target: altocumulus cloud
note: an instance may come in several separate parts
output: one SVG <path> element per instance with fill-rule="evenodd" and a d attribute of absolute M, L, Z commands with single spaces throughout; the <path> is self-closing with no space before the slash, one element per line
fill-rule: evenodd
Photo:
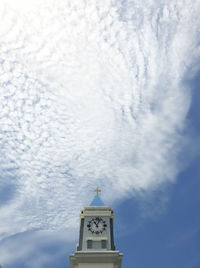
<path fill-rule="evenodd" d="M 105 202 L 111 203 L 128 195 L 152 190 L 167 182 L 173 182 L 181 167 L 175 160 L 187 140 L 182 135 L 185 125 L 185 120 L 190 104 L 190 89 L 183 83 L 184 77 L 189 71 L 194 61 L 199 57 L 197 33 L 200 26 L 199 15 L 200 8 L 198 1 L 181 0 L 165 1 L 114 0 L 86 1 L 79 0 L 39 1 L 34 5 L 30 0 L 30 7 L 21 0 L 19 6 L 10 0 L 0 4 L 0 117 L 0 186 L 1 190 L 0 223 L 1 238 L 16 233 L 34 229 L 56 230 L 74 226 L 77 222 L 77 211 L 92 198 L 90 189 L 100 183 L 103 188 Z M 111 186 L 116 194 L 110 195 Z"/>

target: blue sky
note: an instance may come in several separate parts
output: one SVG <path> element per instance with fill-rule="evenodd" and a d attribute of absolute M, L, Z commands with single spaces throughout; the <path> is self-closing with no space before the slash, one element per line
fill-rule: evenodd
<path fill-rule="evenodd" d="M 132 0 L 100 1 L 42 0 L 28 1 L 2 0 L 0 4 L 0 50 L 0 199 L 0 263 L 3 267 L 68 267 L 68 255 L 74 252 L 78 238 L 79 210 L 92 201 L 97 184 L 102 190 L 102 200 L 115 209 L 115 245 L 124 254 L 123 267 L 165 267 L 198 268 L 200 264 L 199 252 L 200 246 L 200 217 L 198 211 L 200 200 L 199 194 L 200 156 L 200 106 L 199 29 L 200 23 L 199 16 L 200 6 L 198 1 L 142 1 Z"/>

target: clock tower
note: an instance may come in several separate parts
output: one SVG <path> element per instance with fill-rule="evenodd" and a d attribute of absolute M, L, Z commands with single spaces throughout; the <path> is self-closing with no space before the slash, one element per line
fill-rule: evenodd
<path fill-rule="evenodd" d="M 90 206 L 84 207 L 81 211 L 80 218 L 80 222 L 79 243 L 76 252 L 70 256 L 70 268 L 121 268 L 122 256 L 123 256 L 120 252 L 115 250 L 113 231 L 113 222 L 114 216 L 112 208 L 105 206 L 99 196 L 100 189 L 99 191 L 98 187 L 95 191 L 97 193 L 95 197 Z"/>

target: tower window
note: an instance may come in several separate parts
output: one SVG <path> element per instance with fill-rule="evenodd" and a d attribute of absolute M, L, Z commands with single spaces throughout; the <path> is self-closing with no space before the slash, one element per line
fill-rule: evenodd
<path fill-rule="evenodd" d="M 101 246 L 104 250 L 107 246 L 107 242 L 106 244 L 107 241 L 105 240 L 101 240 Z"/>
<path fill-rule="evenodd" d="M 87 248 L 90 248 L 88 249 L 92 248 L 92 240 L 87 240 Z"/>

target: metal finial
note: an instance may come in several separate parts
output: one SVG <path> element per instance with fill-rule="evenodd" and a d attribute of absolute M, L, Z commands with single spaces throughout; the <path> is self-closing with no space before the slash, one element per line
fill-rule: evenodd
<path fill-rule="evenodd" d="M 101 191 L 98 187 L 93 191 L 96 192 L 97 196 Z"/>

